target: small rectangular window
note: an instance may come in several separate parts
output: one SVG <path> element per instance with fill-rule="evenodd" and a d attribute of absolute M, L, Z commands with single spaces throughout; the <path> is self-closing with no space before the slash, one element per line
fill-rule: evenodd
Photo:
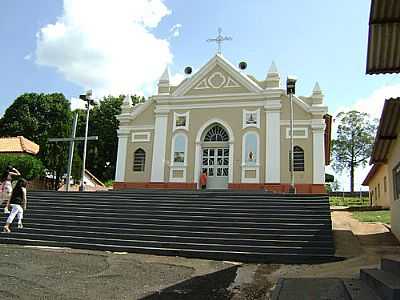
<path fill-rule="evenodd" d="M 388 192 L 387 191 L 387 178 L 388 177 L 384 176 L 384 193 Z"/>
<path fill-rule="evenodd" d="M 378 182 L 378 199 L 380 199 L 380 185 Z"/>

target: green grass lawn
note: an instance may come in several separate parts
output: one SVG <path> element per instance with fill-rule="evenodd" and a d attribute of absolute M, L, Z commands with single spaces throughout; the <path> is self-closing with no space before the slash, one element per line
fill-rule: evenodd
<path fill-rule="evenodd" d="M 379 222 L 387 224 L 390 224 L 390 211 L 388 210 L 384 210 L 380 211 L 370 211 L 354 212 L 352 213 L 353 217 L 357 219 L 362 222 Z"/>
<path fill-rule="evenodd" d="M 332 206 L 369 206 L 369 201 L 368 197 L 362 197 L 361 199 L 358 197 L 337 197 L 331 196 L 329 199 L 331 207 Z"/>

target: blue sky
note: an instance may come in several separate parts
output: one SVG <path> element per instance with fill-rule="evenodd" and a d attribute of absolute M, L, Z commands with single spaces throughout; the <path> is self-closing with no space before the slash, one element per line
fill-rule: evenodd
<path fill-rule="evenodd" d="M 329 1 L 313 0 L 291 1 L 267 0 L 223 0 L 169 0 L 148 2 L 144 0 L 116 0 L 112 1 L 84 0 L 0 0 L 0 35 L 2 42 L 0 49 L 0 116 L 19 94 L 26 92 L 62 92 L 70 100 L 91 87 L 98 96 L 110 93 L 129 92 L 148 95 L 154 91 L 157 78 L 161 75 L 165 65 L 169 64 L 172 75 L 177 80 L 182 77 L 184 66 L 191 66 L 197 70 L 215 54 L 216 45 L 204 41 L 217 36 L 217 27 L 222 27 L 224 35 L 232 36 L 233 40 L 223 45 L 223 55 L 235 64 L 243 60 L 248 63 L 248 73 L 259 79 L 264 79 L 273 59 L 283 80 L 288 73 L 298 76 L 297 95 L 309 95 L 316 80 L 321 84 L 330 113 L 335 114 L 341 110 L 355 108 L 379 117 L 383 98 L 400 93 L 400 77 L 396 75 L 366 76 L 365 71 L 370 0 L 343 0 Z"/>

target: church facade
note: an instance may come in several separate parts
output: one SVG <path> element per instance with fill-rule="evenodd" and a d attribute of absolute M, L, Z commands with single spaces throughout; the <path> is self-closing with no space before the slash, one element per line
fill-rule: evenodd
<path fill-rule="evenodd" d="M 151 97 L 143 103 L 132 107 L 130 97 L 125 98 L 119 118 L 117 167 L 114 188 L 154 188 L 199 189 L 199 178 L 202 172 L 208 172 L 207 189 L 264 189 L 285 193 L 290 187 L 290 105 L 285 89 L 281 88 L 280 76 L 273 62 L 265 80 L 258 80 L 238 69 L 220 54 L 217 54 L 197 72 L 176 86 L 170 84 L 168 68 L 158 82 L 158 94 Z M 319 85 L 316 84 L 310 97 L 294 96 L 294 174 L 297 192 L 318 193 L 325 192 L 325 165 L 329 163 L 330 141 L 330 121 Z"/>

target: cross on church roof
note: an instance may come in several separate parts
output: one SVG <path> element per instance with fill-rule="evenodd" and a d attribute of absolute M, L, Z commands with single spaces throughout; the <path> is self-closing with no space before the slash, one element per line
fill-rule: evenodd
<path fill-rule="evenodd" d="M 218 36 L 216 38 L 210 39 L 205 40 L 208 42 L 216 42 L 218 45 L 218 54 L 221 54 L 221 43 L 224 41 L 232 40 L 232 37 L 228 36 L 223 37 L 221 34 L 222 33 L 222 29 L 220 28 L 218 28 Z"/>

